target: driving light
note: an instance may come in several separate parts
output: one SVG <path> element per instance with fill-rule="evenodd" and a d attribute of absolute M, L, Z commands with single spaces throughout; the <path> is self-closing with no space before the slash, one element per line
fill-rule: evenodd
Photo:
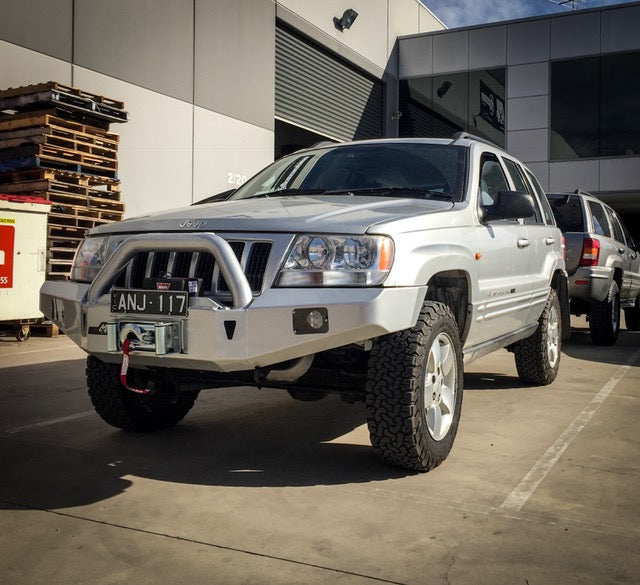
<path fill-rule="evenodd" d="M 281 271 L 278 281 L 278 286 L 285 287 L 344 286 L 375 286 L 381 284 L 385 279 L 392 266 L 394 250 L 393 241 L 386 236 L 364 236 L 302 235 L 297 238 Z"/>

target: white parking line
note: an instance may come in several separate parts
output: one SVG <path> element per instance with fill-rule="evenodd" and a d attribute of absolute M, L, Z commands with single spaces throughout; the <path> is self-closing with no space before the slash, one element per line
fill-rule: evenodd
<path fill-rule="evenodd" d="M 11 434 L 22 432 L 26 430 L 48 426 L 57 424 L 73 420 L 95 414 L 95 410 L 89 410 L 91 411 L 86 411 L 67 416 L 40 422 L 15 428 L 4 431 Z"/>
<path fill-rule="evenodd" d="M 630 357 L 610 378 L 592 400 L 556 440 L 530 470 L 524 478 L 498 508 L 502 510 L 520 511 L 539 485 L 545 478 L 569 446 L 598 410 L 605 400 L 634 364 L 640 356 L 640 349 L 637 349 Z"/>

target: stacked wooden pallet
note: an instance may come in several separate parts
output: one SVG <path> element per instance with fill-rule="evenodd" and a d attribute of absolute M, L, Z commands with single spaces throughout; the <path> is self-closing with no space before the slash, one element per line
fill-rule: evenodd
<path fill-rule="evenodd" d="M 103 224 L 121 220 L 124 212 L 124 204 L 121 200 L 117 155 L 120 135 L 109 131 L 111 122 L 127 122 L 128 115 L 122 102 L 54 82 L 0 90 L 0 193 L 37 195 L 53 202 L 48 219 L 48 262 L 47 279 L 67 278 L 74 254 L 87 229 Z"/>

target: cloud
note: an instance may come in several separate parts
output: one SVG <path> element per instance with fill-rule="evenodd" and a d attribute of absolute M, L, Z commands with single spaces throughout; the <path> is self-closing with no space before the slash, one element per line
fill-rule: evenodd
<path fill-rule="evenodd" d="M 560 6 L 550 0 L 420 0 L 450 28 L 516 19 L 556 12 L 565 12 L 570 9 L 565 6 Z"/>

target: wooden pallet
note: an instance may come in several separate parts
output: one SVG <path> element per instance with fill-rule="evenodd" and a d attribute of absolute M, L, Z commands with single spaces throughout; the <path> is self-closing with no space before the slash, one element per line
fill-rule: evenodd
<path fill-rule="evenodd" d="M 87 162 L 80 162 L 47 154 L 43 154 L 12 159 L 0 159 L 0 173 L 10 172 L 38 168 L 45 168 L 61 170 L 84 174 L 89 174 L 112 179 L 117 179 L 118 175 L 117 170 L 110 169 Z"/>
<path fill-rule="evenodd" d="M 53 81 L 46 82 L 13 88 L 11 87 L 0 91 L 0 98 L 16 97 L 21 95 L 37 93 L 50 90 L 63 91 L 66 93 L 80 97 L 87 98 L 98 103 L 102 103 L 118 109 L 124 109 L 124 102 L 113 99 Z"/>
<path fill-rule="evenodd" d="M 18 131 L 24 135 L 11 138 L 5 136 L 15 132 L 4 133 L 0 133 L 0 150 L 17 149 L 22 147 L 36 144 L 62 148 L 71 151 L 84 153 L 96 156 L 115 160 L 117 157 L 117 143 L 114 149 L 111 145 L 97 144 L 82 140 L 83 141 L 76 140 L 72 133 L 66 133 L 66 136 L 55 135 L 51 127 L 46 127 L 41 130 L 40 128 L 30 129 L 30 133 L 26 135 L 24 131 Z"/>
<path fill-rule="evenodd" d="M 55 82 L 47 82 L 47 83 L 8 89 L 0 92 L 0 110 L 10 110 L 22 112 L 51 107 L 67 110 L 70 116 L 78 115 L 101 123 L 118 122 L 128 122 L 128 113 L 123 109 L 124 103 Z"/>
<path fill-rule="evenodd" d="M 31 143 L 16 147 L 0 150 L 0 161 L 16 160 L 37 157 L 43 160 L 74 164 L 78 164 L 107 171 L 110 173 L 117 171 L 118 165 L 117 160 L 67 148 L 63 146 L 40 143 Z"/>

